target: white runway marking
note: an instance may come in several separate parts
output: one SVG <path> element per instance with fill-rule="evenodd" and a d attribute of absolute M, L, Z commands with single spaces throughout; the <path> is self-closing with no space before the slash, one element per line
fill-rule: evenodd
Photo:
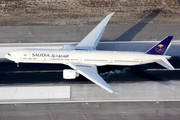
<path fill-rule="evenodd" d="M 163 102 L 180 102 L 180 99 L 175 100 L 169 99 L 171 100 L 92 100 L 82 101 L 84 100 L 80 101 L 72 101 L 74 100 L 70 101 L 52 101 L 54 100 L 50 101 L 26 101 L 28 100 L 24 101 L 19 101 L 15 102 L 17 101 L 11 101 L 13 102 L 9 101 L 0 101 L 0 104 L 33 104 L 37 103 L 40 104 L 55 103 L 85 103 L 85 104 L 97 102 L 158 102 L 156 103 Z"/>
<path fill-rule="evenodd" d="M 47 72 L 63 72 L 63 70 L 35 70 L 31 71 L 10 71 L 6 73 L 35 73 L 42 72 L 40 73 Z"/>
<path fill-rule="evenodd" d="M 147 71 L 170 71 L 167 69 L 147 69 Z M 180 68 L 176 68 L 172 71 L 179 71 L 180 69 Z"/>
<path fill-rule="evenodd" d="M 29 101 L 51 99 L 70 99 L 70 92 L 71 86 L 31 86 L 17 87 L 13 87 L 3 86 L 5 87 L 0 87 L 0 101 L 9 101 L 13 100 L 16 101 L 20 100 L 21 101 L 27 100 Z"/>

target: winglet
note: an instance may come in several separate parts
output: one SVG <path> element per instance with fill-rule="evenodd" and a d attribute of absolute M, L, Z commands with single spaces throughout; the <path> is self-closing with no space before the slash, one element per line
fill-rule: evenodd
<path fill-rule="evenodd" d="M 167 37 L 157 44 L 147 51 L 146 54 L 161 55 L 167 54 L 166 53 L 167 51 L 170 46 L 170 43 L 173 37 L 174 36 L 167 36 Z"/>
<path fill-rule="evenodd" d="M 114 13 L 111 13 L 107 15 L 94 29 L 80 42 L 75 48 L 77 50 L 92 50 L 96 49 L 96 47 L 98 44 L 104 32 L 105 28 L 105 27 L 107 24 L 109 20 Z"/>
<path fill-rule="evenodd" d="M 112 91 L 114 92 L 112 93 L 119 94 L 118 92 L 114 91 Z"/>

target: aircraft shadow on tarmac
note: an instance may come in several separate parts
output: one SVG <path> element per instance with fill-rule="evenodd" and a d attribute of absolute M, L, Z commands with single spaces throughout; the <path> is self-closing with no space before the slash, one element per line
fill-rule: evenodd
<path fill-rule="evenodd" d="M 117 41 L 132 41 L 132 40 L 145 26 L 159 14 L 164 8 L 160 8 L 162 9 L 158 9 L 154 10 L 143 19 L 128 30 L 116 39 L 114 40 Z"/>
<path fill-rule="evenodd" d="M 54 84 L 58 83 L 65 84 L 93 84 L 92 82 L 82 76 L 79 77 L 73 80 L 67 80 L 63 79 L 63 69 L 72 69 L 68 67 L 68 66 L 60 64 L 26 64 L 24 63 L 20 64 L 20 67 L 17 67 L 15 63 L 11 62 L 8 62 L 4 63 L 0 63 L 1 70 L 0 71 L 0 84 L 7 84 L 5 85 L 12 84 L 36 84 L 47 83 Z M 107 83 L 128 83 L 150 81 L 155 81 L 162 84 L 169 84 L 168 81 L 171 80 L 179 80 L 180 76 L 180 70 L 171 71 L 167 70 L 159 65 L 155 63 L 150 64 L 142 65 L 130 67 L 126 66 L 104 66 L 98 67 L 98 72 Z M 174 59 L 170 60 L 170 61 L 175 68 L 180 68 L 180 64 L 179 66 L 180 59 L 178 58 L 179 59 Z"/>

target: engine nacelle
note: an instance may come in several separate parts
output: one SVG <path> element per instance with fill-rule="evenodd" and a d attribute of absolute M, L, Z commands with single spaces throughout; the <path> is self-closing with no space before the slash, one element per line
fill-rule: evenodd
<path fill-rule="evenodd" d="M 78 74 L 76 71 L 69 69 L 64 69 L 63 72 L 63 78 L 66 79 L 74 79 L 79 76 L 79 72 Z"/>

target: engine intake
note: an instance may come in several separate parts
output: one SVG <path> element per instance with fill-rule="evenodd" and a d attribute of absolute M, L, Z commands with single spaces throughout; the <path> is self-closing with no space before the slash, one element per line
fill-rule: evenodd
<path fill-rule="evenodd" d="M 79 77 L 79 73 L 76 72 L 76 71 L 69 69 L 64 69 L 63 72 L 63 78 L 66 79 L 76 79 L 74 78 Z"/>

